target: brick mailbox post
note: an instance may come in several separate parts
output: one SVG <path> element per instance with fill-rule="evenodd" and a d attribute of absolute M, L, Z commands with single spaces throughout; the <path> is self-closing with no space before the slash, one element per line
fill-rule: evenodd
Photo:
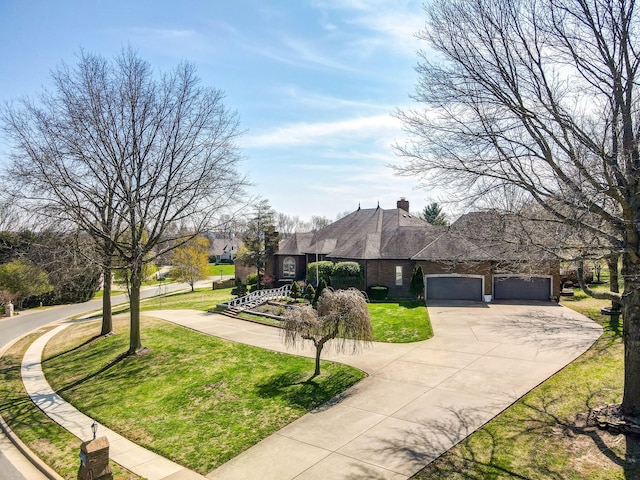
<path fill-rule="evenodd" d="M 80 455 L 81 463 L 78 473 L 78 480 L 114 480 L 109 462 L 109 443 L 107 437 L 103 436 L 92 440 L 83 442 L 81 446 L 81 451 Z"/>

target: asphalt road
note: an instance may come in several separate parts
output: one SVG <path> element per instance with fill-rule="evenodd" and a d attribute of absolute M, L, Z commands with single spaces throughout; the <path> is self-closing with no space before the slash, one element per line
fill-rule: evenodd
<path fill-rule="evenodd" d="M 58 306 L 38 311 L 22 313 L 6 319 L 0 319 L 0 349 L 9 343 L 23 335 L 50 323 L 76 315 L 101 309 L 102 305 L 102 298 L 82 303 Z M 0 449 L 0 480 L 33 480 L 23 476 L 6 457 Z M 141 298 L 146 298 L 162 294 L 191 288 L 186 284 L 167 284 L 156 287 L 147 287 L 141 291 Z M 116 305 L 128 302 L 128 298 L 125 294 L 112 297 L 112 304 Z M 198 287 L 212 284 L 209 280 L 197 283 Z M 1 431 L 0 435 L 4 435 Z"/>

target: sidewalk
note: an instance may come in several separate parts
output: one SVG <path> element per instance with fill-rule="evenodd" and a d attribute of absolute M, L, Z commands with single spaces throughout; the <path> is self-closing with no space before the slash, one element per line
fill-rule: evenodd
<path fill-rule="evenodd" d="M 428 307 L 435 337 L 426 341 L 407 344 L 374 343 L 371 349 L 354 356 L 326 353 L 322 357 L 353 365 L 370 375 L 325 406 L 302 417 L 208 474 L 206 478 L 224 480 L 254 478 L 279 480 L 346 479 L 406 479 L 488 421 L 516 400 L 588 349 L 601 333 L 600 326 L 581 315 L 558 305 L 525 306 L 476 304 L 459 306 L 449 305 Z M 285 349 L 279 329 L 208 313 L 189 311 L 158 311 L 146 313 L 204 333 L 277 351 L 314 357 L 312 347 L 293 351 Z M 50 338 L 68 326 L 63 324 L 36 340 L 23 359 L 23 376 L 25 387 L 36 403 L 53 419 L 82 439 L 91 438 L 90 426 L 93 420 L 77 411 L 52 391 L 43 376 L 40 364 L 42 350 Z M 127 468 L 152 480 L 196 479 L 202 477 L 139 447 L 100 425 L 98 434 L 110 438 L 112 459 Z"/>
<path fill-rule="evenodd" d="M 37 339 L 29 348 L 23 358 L 21 372 L 24 385 L 33 402 L 51 418 L 80 439 L 87 440 L 92 438 L 91 424 L 95 421 L 80 412 L 53 391 L 44 376 L 41 364 L 42 351 L 49 340 L 55 335 L 67 328 L 71 324 L 65 323 L 49 331 Z M 98 430 L 98 435 L 107 437 L 110 444 L 110 458 L 114 461 L 136 474 L 151 480 L 202 480 L 204 477 L 137 445 L 100 424 Z"/>

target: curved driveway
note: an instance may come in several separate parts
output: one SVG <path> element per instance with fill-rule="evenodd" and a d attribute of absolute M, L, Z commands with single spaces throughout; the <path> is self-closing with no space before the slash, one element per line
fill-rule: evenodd
<path fill-rule="evenodd" d="M 435 338 L 410 344 L 390 344 L 374 343 L 371 349 L 355 356 L 327 354 L 322 357 L 353 365 L 370 375 L 328 405 L 302 417 L 207 475 L 211 479 L 240 479 L 253 478 L 285 480 L 338 479 L 402 479 L 412 475 L 588 349 L 602 333 L 602 329 L 589 319 L 567 308 L 554 304 L 527 305 L 460 303 L 428 306 Z M 208 334 L 277 351 L 313 356 L 311 348 L 291 352 L 284 347 L 279 331 L 271 327 L 230 319 L 220 315 L 189 311 L 158 311 L 147 313 Z"/>

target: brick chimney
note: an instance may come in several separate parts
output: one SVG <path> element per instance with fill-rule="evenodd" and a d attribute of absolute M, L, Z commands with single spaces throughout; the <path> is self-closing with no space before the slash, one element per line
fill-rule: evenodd
<path fill-rule="evenodd" d="M 409 212 L 409 201 L 407 200 L 403 197 L 400 197 L 402 198 L 398 201 L 397 202 L 397 208 L 403 210 L 407 212 Z"/>

